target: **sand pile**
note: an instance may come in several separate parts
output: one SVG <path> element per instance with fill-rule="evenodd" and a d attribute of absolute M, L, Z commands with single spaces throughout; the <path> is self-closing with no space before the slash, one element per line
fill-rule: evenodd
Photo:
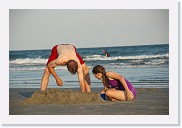
<path fill-rule="evenodd" d="M 45 91 L 37 91 L 29 98 L 28 98 L 18 104 L 20 105 L 41 104 L 59 104 L 61 105 L 66 104 L 79 104 L 102 103 L 104 102 L 101 97 L 100 97 L 98 93 L 83 93 L 78 91 L 68 90 L 52 89 L 48 89 Z"/>

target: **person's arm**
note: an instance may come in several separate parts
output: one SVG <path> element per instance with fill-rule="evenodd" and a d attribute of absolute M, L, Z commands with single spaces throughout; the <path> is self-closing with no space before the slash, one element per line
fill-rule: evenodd
<path fill-rule="evenodd" d="M 80 88 L 82 92 L 85 92 L 85 88 L 84 79 L 82 68 L 80 65 L 78 68 L 77 74 L 78 72 L 78 79 L 80 84 Z"/>
<path fill-rule="evenodd" d="M 126 92 L 126 94 L 127 98 L 126 96 L 127 99 L 131 97 L 132 96 L 131 92 L 128 87 L 126 82 L 123 76 L 121 76 L 121 75 L 114 72 L 108 72 L 106 73 L 107 77 L 109 77 L 113 79 L 118 79 L 122 84 L 123 85 Z"/>
<path fill-rule="evenodd" d="M 108 89 L 105 85 L 104 88 L 105 93 Z"/>
<path fill-rule="evenodd" d="M 107 82 L 105 86 L 103 82 L 102 81 L 104 88 L 105 93 L 109 88 L 109 84 Z"/>
<path fill-rule="evenodd" d="M 58 66 L 59 65 L 57 65 L 55 60 L 54 60 L 47 65 L 47 66 L 51 74 L 52 74 L 56 81 L 57 85 L 61 86 L 62 84 L 63 86 L 63 83 L 61 79 L 60 79 L 56 73 L 54 68 Z"/>

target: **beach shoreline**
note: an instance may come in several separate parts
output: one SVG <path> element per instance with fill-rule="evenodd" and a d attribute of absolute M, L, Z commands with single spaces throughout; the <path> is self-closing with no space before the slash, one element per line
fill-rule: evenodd
<path fill-rule="evenodd" d="M 36 92 L 40 88 L 10 88 L 9 91 L 9 115 L 169 115 L 169 88 L 137 88 L 137 96 L 134 100 L 128 101 L 114 101 L 116 102 L 109 101 L 105 101 L 102 103 L 72 104 L 43 104 L 35 105 L 37 104 L 24 105 L 20 105 L 19 103 L 32 96 L 32 94 Z M 103 89 L 101 88 L 92 88 L 92 92 L 94 93 L 98 93 Z M 80 89 L 78 88 L 61 88 L 61 90 L 69 90 L 80 91 Z"/>

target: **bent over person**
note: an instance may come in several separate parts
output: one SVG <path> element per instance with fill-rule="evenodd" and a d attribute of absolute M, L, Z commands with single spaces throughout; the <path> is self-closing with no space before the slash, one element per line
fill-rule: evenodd
<path fill-rule="evenodd" d="M 41 91 L 46 90 L 47 86 L 48 86 L 49 78 L 50 74 L 52 74 L 55 79 L 58 86 L 62 86 L 63 85 L 63 81 L 60 79 L 56 73 L 54 68 L 58 66 L 64 66 L 66 65 L 68 69 L 72 74 L 76 74 L 77 72 L 81 91 L 84 92 L 90 92 L 90 79 L 89 70 L 87 66 L 79 54 L 77 53 L 76 48 L 76 47 L 70 44 L 61 44 L 57 45 L 52 48 L 52 52 L 49 58 L 43 75 L 41 83 Z"/>

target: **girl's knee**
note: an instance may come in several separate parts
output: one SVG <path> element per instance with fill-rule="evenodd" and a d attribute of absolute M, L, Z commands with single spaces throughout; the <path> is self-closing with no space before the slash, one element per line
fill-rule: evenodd
<path fill-rule="evenodd" d="M 111 96 L 112 95 L 112 91 L 110 90 L 108 90 L 104 93 L 108 96 Z"/>

